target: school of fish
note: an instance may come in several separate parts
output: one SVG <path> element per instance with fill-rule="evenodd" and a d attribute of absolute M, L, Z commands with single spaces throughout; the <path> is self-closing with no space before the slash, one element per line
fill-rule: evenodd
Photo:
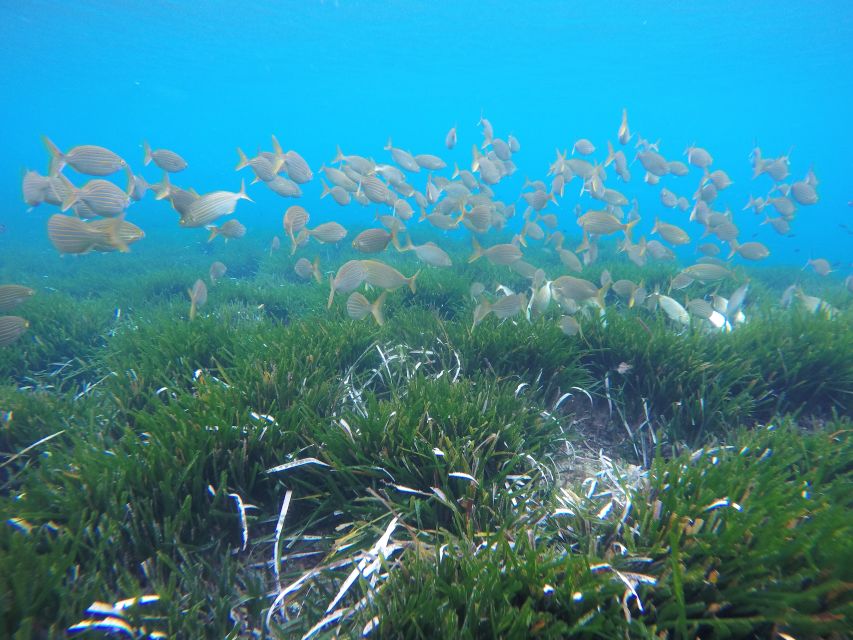
<path fill-rule="evenodd" d="M 471 284 L 474 328 L 491 314 L 500 320 L 541 315 L 555 304 L 561 312 L 559 327 L 568 335 L 580 334 L 582 314 L 603 313 L 609 302 L 661 310 L 676 326 L 699 322 L 712 329 L 729 330 L 746 319 L 743 311 L 750 283 L 735 281 L 734 260 L 761 261 L 771 254 L 765 243 L 741 239 L 737 216 L 721 197 L 733 182 L 707 149 L 691 144 L 676 158 L 664 156 L 659 145 L 631 132 L 625 108 L 614 139 L 599 146 L 581 137 L 567 151 L 558 150 L 544 180 L 526 180 L 516 200 L 507 203 L 496 196 L 500 183 L 517 171 L 513 158 L 522 148 L 515 136 L 497 137 L 490 121 L 481 115 L 478 125 L 482 138 L 472 146 L 470 168 L 451 167 L 438 155 L 411 152 L 386 140 L 387 163 L 338 150 L 332 161 L 316 170 L 322 187 L 321 200 L 342 207 L 367 207 L 378 224 L 355 235 L 350 246 L 366 258 L 327 266 L 327 279 L 317 260 L 295 254 L 309 252 L 311 242 L 339 246 L 350 233 L 336 220 L 309 226 L 311 214 L 297 203 L 285 209 L 282 224 L 297 279 L 329 284 L 329 308 L 338 294 L 346 295 L 346 311 L 355 321 L 371 316 L 379 324 L 386 322 L 382 308 L 388 294 L 405 287 L 416 296 L 416 278 L 422 268 L 454 268 L 451 256 L 434 241 L 415 244 L 411 227 L 418 222 L 444 234 L 469 232 L 472 251 L 468 263 L 482 259 L 521 276 L 527 284 L 518 292 L 499 282 L 492 295 L 482 283 Z M 126 218 L 130 206 L 152 192 L 156 201 L 166 200 L 177 215 L 180 228 L 205 228 L 210 243 L 220 236 L 225 242 L 245 237 L 247 228 L 232 216 L 241 200 L 252 203 L 243 178 L 238 191 L 219 190 L 201 194 L 172 182 L 189 164 L 180 154 L 143 143 L 143 166 L 155 165 L 163 175 L 153 184 L 131 169 L 129 162 L 104 147 L 80 144 L 63 152 L 49 137 L 42 138 L 50 159 L 46 176 L 30 169 L 23 175 L 23 200 L 31 209 L 44 204 L 59 208 L 47 220 L 47 236 L 59 254 L 84 254 L 94 251 L 127 251 L 146 234 Z M 761 216 L 773 233 L 789 235 L 799 209 L 819 203 L 818 179 L 811 169 L 799 180 L 790 174 L 790 153 L 769 158 L 757 145 L 750 155 L 753 181 L 767 189 L 765 196 L 751 197 L 742 210 Z M 296 150 L 285 151 L 273 134 L 270 149 L 251 157 L 238 147 L 236 169 L 283 198 L 299 198 L 316 174 Z M 699 259 L 650 291 L 643 282 L 613 280 L 606 269 L 596 283 L 582 277 L 583 271 L 598 260 L 600 239 L 615 235 L 619 253 L 641 268 L 651 261 L 676 261 L 675 248 L 695 243 Z M 660 206 L 649 236 L 636 236 L 641 217 L 638 200 L 623 193 L 639 168 L 645 188 L 658 191 Z M 792 284 L 781 299 L 784 305 L 797 303 L 814 312 L 835 313 L 829 304 Z M 26 319 L 4 315 L 0 319 L 0 347 L 13 343 L 28 327 Z M 18 285 L 0 285 L 0 311 L 10 310 L 34 292 Z M 191 320 L 208 299 L 205 282 L 199 278 L 189 291 Z M 380 259 L 388 251 L 414 254 L 408 276 Z M 548 274 L 534 263 L 544 250 L 558 256 L 563 272 Z M 691 299 L 689 289 L 694 282 L 715 284 L 715 294 Z M 806 266 L 823 277 L 834 270 L 825 258 L 811 258 Z M 215 261 L 207 274 L 212 285 L 225 276 L 227 266 Z M 490 241 L 509 224 L 517 229 L 510 242 Z M 564 229 L 576 225 L 582 240 L 571 249 Z M 456 147 L 459 137 L 455 125 L 443 139 L 447 150 Z M 65 173 L 69 167 L 86 179 L 76 186 Z M 269 245 L 270 255 L 282 246 L 277 235 Z M 845 280 L 846 289 L 853 292 L 853 275 Z M 119 174 L 123 184 L 104 179 Z"/>

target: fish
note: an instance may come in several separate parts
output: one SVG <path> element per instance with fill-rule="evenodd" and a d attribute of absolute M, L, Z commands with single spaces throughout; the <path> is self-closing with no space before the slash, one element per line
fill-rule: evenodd
<path fill-rule="evenodd" d="M 569 315 L 565 315 L 560 318 L 559 322 L 560 330 L 566 335 L 571 337 L 577 335 L 581 332 L 581 327 L 577 320 L 573 317 Z"/>
<path fill-rule="evenodd" d="M 577 219 L 577 224 L 587 233 L 598 235 L 607 235 L 621 230 L 629 240 L 631 237 L 631 231 L 635 225 L 641 221 L 639 217 L 627 223 L 622 223 L 612 214 L 602 210 L 591 210 L 586 213 Z"/>
<path fill-rule="evenodd" d="M 484 256 L 494 265 L 508 265 L 520 259 L 523 255 L 519 247 L 514 244 L 498 244 L 484 249 L 473 235 L 471 238 L 473 250 L 472 254 L 468 260 L 469 264 Z"/>
<path fill-rule="evenodd" d="M 0 285 L 0 312 L 10 311 L 18 306 L 35 294 L 35 290 L 25 286 L 13 284 L 7 284 L 5 285 Z"/>
<path fill-rule="evenodd" d="M 328 181 L 334 185 L 339 187 L 351 193 L 356 191 L 358 187 L 357 181 L 356 181 L 351 178 L 342 170 L 332 167 L 326 167 L 324 164 L 320 169 L 325 175 Z"/>
<path fill-rule="evenodd" d="M 474 323 L 472 330 L 487 316 L 492 313 L 501 320 L 503 320 L 518 314 L 527 308 L 528 304 L 527 294 L 521 293 L 503 296 L 493 303 L 486 300 L 481 301 L 474 309 Z"/>
<path fill-rule="evenodd" d="M 729 241 L 730 251 L 728 258 L 732 258 L 736 253 L 745 259 L 755 261 L 761 260 L 767 258 L 770 254 L 769 249 L 763 244 L 759 242 L 747 242 L 740 245 L 735 238 Z"/>
<path fill-rule="evenodd" d="M 318 284 L 322 282 L 322 275 L 319 268 L 319 257 L 315 257 L 314 261 L 312 262 L 303 257 L 298 259 L 294 265 L 294 271 L 301 279 L 306 280 L 314 279 Z"/>
<path fill-rule="evenodd" d="M 414 159 L 418 166 L 424 169 L 432 171 L 440 170 L 446 167 L 446 162 L 437 156 L 429 154 L 419 154 L 414 156 Z"/>
<path fill-rule="evenodd" d="M 595 152 L 595 147 L 592 142 L 585 138 L 577 139 L 572 148 L 572 156 L 576 152 L 582 155 L 590 155 Z"/>
<path fill-rule="evenodd" d="M 197 279 L 192 288 L 187 290 L 191 303 L 189 315 L 189 320 L 192 321 L 196 316 L 198 309 L 206 303 L 208 295 L 207 288 L 204 282 L 200 279 Z"/>
<path fill-rule="evenodd" d="M 681 324 L 686 325 L 690 323 L 690 317 L 687 311 L 682 305 L 672 298 L 662 294 L 656 293 L 651 296 L 657 303 L 669 318 Z"/>
<path fill-rule="evenodd" d="M 686 232 L 678 226 L 663 222 L 659 218 L 655 218 L 655 224 L 651 232 L 659 234 L 668 243 L 676 246 L 680 245 L 689 244 L 690 238 Z"/>
<path fill-rule="evenodd" d="M 280 239 L 277 235 L 275 236 L 274 236 L 271 242 L 270 249 L 270 256 L 274 252 L 279 250 L 280 248 L 281 243 Z"/>
<path fill-rule="evenodd" d="M 551 284 L 552 293 L 561 298 L 568 298 L 580 302 L 594 298 L 601 297 L 602 302 L 609 286 L 600 289 L 593 283 L 587 280 L 567 275 L 563 275 L 555 279 Z"/>
<path fill-rule="evenodd" d="M 382 311 L 382 307 L 389 291 L 383 291 L 376 300 L 372 303 L 362 294 L 358 292 L 351 293 L 346 302 L 347 313 L 349 317 L 355 320 L 362 320 L 368 315 L 372 315 L 377 324 L 383 326 L 385 321 Z"/>
<path fill-rule="evenodd" d="M 362 178 L 359 184 L 357 193 L 364 193 L 371 202 L 378 204 L 388 204 L 392 199 L 393 194 L 386 184 L 375 176 L 370 175 Z"/>
<path fill-rule="evenodd" d="M 662 188 L 660 192 L 660 200 L 662 204 L 666 207 L 671 208 L 675 208 L 678 204 L 678 198 L 673 192 L 666 188 Z"/>
<path fill-rule="evenodd" d="M 87 223 L 88 228 L 101 236 L 100 240 L 93 245 L 93 251 L 106 252 L 129 250 L 129 246 L 145 237 L 144 231 L 136 225 L 122 218 L 118 220 L 114 219 L 97 219 Z M 116 239 L 110 237 L 115 230 Z"/>
<path fill-rule="evenodd" d="M 791 185 L 790 194 L 797 203 L 804 206 L 808 206 L 816 204 L 819 199 L 818 195 L 814 186 L 807 181 L 804 180 L 795 182 Z"/>
<path fill-rule="evenodd" d="M 708 301 L 701 299 L 693 299 L 687 301 L 686 306 L 688 313 L 698 318 L 707 320 L 710 319 L 714 312 L 713 306 Z"/>
<path fill-rule="evenodd" d="M 398 236 L 398 232 L 395 228 L 391 233 L 393 243 L 398 252 L 414 251 L 419 260 L 432 266 L 441 267 L 448 267 L 452 266 L 452 261 L 449 255 L 435 243 L 429 242 L 422 245 L 414 245 L 407 234 L 407 244 L 401 247 Z"/>
<path fill-rule="evenodd" d="M 512 154 L 519 152 L 521 147 L 519 142 L 513 134 L 509 134 L 507 138 L 507 144 Z"/>
<path fill-rule="evenodd" d="M 186 161 L 178 154 L 170 150 L 162 149 L 152 150 L 147 141 L 143 141 L 143 148 L 144 156 L 143 163 L 146 167 L 153 161 L 158 167 L 164 171 L 172 173 L 183 171 L 188 165 Z"/>
<path fill-rule="evenodd" d="M 223 237 L 226 242 L 231 239 L 241 238 L 245 236 L 246 230 L 245 226 L 235 219 L 231 219 L 219 226 L 213 225 L 208 225 L 205 227 L 210 233 L 207 242 L 212 242 L 218 236 Z"/>
<path fill-rule="evenodd" d="M 456 146 L 457 142 L 457 135 L 456 126 L 453 126 L 448 132 L 445 137 L 445 145 L 447 149 L 452 149 Z"/>
<path fill-rule="evenodd" d="M 811 266 L 815 273 L 821 276 L 825 276 L 832 272 L 831 265 L 828 260 L 821 258 L 817 258 L 815 259 L 809 259 L 803 269 Z M 0 304 L 0 310 L 2 310 L 2 304 Z"/>
<path fill-rule="evenodd" d="M 50 184 L 49 178 L 40 174 L 36 171 L 25 171 L 22 181 L 22 189 L 24 202 L 30 207 L 34 207 L 39 205 L 45 201 L 47 191 Z"/>
<path fill-rule="evenodd" d="M 18 316 L 0 316 L 0 347 L 5 347 L 11 345 L 21 337 L 30 326 L 27 320 Z"/>
<path fill-rule="evenodd" d="M 704 169 L 708 167 L 713 163 L 713 159 L 710 153 L 703 148 L 699 147 L 694 144 L 687 147 L 684 152 L 688 160 L 688 164 Z"/>
<path fill-rule="evenodd" d="M 405 285 L 407 285 L 412 293 L 416 293 L 416 279 L 419 273 L 417 271 L 412 277 L 406 277 L 396 269 L 382 262 L 374 260 L 362 260 L 361 263 L 365 276 L 364 280 L 371 285 L 383 289 L 393 291 Z"/>
<path fill-rule="evenodd" d="M 63 154 L 56 145 L 46 136 L 41 137 L 51 157 L 50 168 L 50 176 L 57 176 L 67 164 L 80 173 L 88 175 L 105 176 L 124 170 L 128 173 L 128 177 L 133 176 L 126 161 L 110 150 L 100 146 L 92 145 L 82 145 L 76 146 Z"/>
<path fill-rule="evenodd" d="M 60 180 L 64 183 L 67 194 L 61 205 L 61 211 L 64 212 L 79 202 L 82 202 L 97 215 L 111 217 L 119 215 L 129 206 L 131 199 L 128 193 L 109 181 L 100 179 L 89 180 L 82 188 L 76 188 L 65 176 L 59 175 Z M 133 189 L 133 182 L 129 186 L 129 192 Z"/>
<path fill-rule="evenodd" d="M 627 109 L 623 107 L 622 114 L 622 118 L 620 126 L 617 133 L 618 141 L 623 145 L 627 144 L 631 137 L 628 122 Z"/>
<path fill-rule="evenodd" d="M 290 179 L 282 176 L 276 176 L 275 178 L 265 183 L 268 188 L 278 195 L 284 197 L 300 197 L 302 193 L 301 189 L 297 183 Z"/>
<path fill-rule="evenodd" d="M 339 206 L 347 206 L 351 201 L 352 196 L 347 190 L 337 185 L 331 188 L 326 183 L 321 181 L 322 188 L 321 199 L 329 195 L 331 195 L 333 199 Z"/>
<path fill-rule="evenodd" d="M 314 229 L 310 229 L 306 226 L 300 233 L 305 233 L 321 243 L 334 244 L 345 238 L 348 232 L 343 226 L 336 222 L 328 222 L 317 225 Z"/>
<path fill-rule="evenodd" d="M 107 230 L 89 226 L 89 224 L 78 218 L 61 214 L 54 214 L 48 219 L 47 228 L 48 238 L 60 254 L 85 254 L 104 244 L 124 252 L 129 250 L 126 243 L 122 240 L 120 233 L 123 217 L 119 216 L 110 220 Z"/>
<path fill-rule="evenodd" d="M 358 234 L 352 242 L 352 247 L 358 251 L 365 253 L 379 253 L 385 250 L 391 240 L 393 235 L 396 231 L 390 233 L 386 230 L 381 228 L 373 228 L 365 230 Z"/>
<path fill-rule="evenodd" d="M 300 233 L 307 224 L 310 218 L 310 214 L 301 205 L 293 205 L 286 210 L 283 219 L 283 226 L 285 231 L 290 238 L 294 246 L 296 242 L 296 235 Z"/>
<path fill-rule="evenodd" d="M 270 182 L 277 177 L 277 171 L 275 166 L 271 160 L 265 156 L 261 155 L 249 159 L 239 146 L 237 149 L 239 159 L 234 171 L 238 171 L 248 166 L 251 167 L 256 177 L 256 181 Z"/>
<path fill-rule="evenodd" d="M 391 152 L 392 157 L 395 163 L 405 170 L 411 172 L 419 172 L 421 168 L 412 155 L 412 154 L 402 149 L 393 147 L 392 139 L 389 137 L 384 149 Z"/>
<path fill-rule="evenodd" d="M 214 285 L 227 273 L 227 268 L 225 264 L 219 261 L 214 261 L 209 268 L 209 277 L 212 285 Z"/>
<path fill-rule="evenodd" d="M 703 283 L 714 282 L 733 277 L 733 273 L 728 269 L 722 266 L 706 263 L 697 263 L 682 270 L 682 273 L 686 274 L 690 277 Z"/>
<path fill-rule="evenodd" d="M 313 174 L 307 162 L 295 151 L 290 150 L 284 156 L 284 166 L 287 172 L 289 178 L 298 184 L 304 184 L 310 182 L 313 178 Z"/>
<path fill-rule="evenodd" d="M 203 227 L 219 218 L 233 213 L 239 200 L 246 200 L 253 202 L 251 198 L 245 193 L 245 184 L 242 180 L 239 192 L 217 191 L 205 194 L 194 200 L 187 208 L 186 213 L 180 218 L 180 226 L 188 228 Z"/>
<path fill-rule="evenodd" d="M 350 260 L 342 265 L 338 270 L 334 277 L 330 275 L 329 279 L 330 285 L 330 291 L 327 308 L 331 308 L 334 298 L 335 292 L 350 293 L 359 287 L 366 278 L 366 271 L 364 266 L 360 260 Z"/>
<path fill-rule="evenodd" d="M 724 314 L 730 322 L 734 322 L 742 308 L 749 288 L 749 282 L 746 282 L 733 292 L 726 304 Z"/>

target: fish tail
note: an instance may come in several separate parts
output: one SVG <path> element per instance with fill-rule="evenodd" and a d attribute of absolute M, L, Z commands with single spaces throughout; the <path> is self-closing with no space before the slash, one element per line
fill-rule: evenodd
<path fill-rule="evenodd" d="M 612 283 L 608 282 L 608 283 L 601 287 L 598 291 L 596 295 L 596 300 L 601 309 L 605 309 L 605 301 L 606 295 L 611 287 Z"/>
<path fill-rule="evenodd" d="M 207 240 L 208 243 L 212 242 L 217 236 L 219 232 L 219 228 L 215 225 L 210 225 L 206 228 L 210 233 L 210 234 Z"/>
<path fill-rule="evenodd" d="M 460 169 L 459 171 L 458 163 L 454 162 L 454 170 L 452 175 L 452 179 L 456 179 L 460 174 Z"/>
<path fill-rule="evenodd" d="M 271 136 L 274 152 L 276 156 L 283 156 L 283 150 L 276 136 L 273 133 Z"/>
<path fill-rule="evenodd" d="M 114 219 L 108 230 L 110 245 L 119 250 L 120 252 L 125 253 L 129 252 L 130 250 L 126 242 L 122 238 L 120 234 L 121 228 L 125 218 L 125 214 L 124 212 Z"/>
<path fill-rule="evenodd" d="M 417 222 L 421 222 L 427 219 L 427 213 L 425 208 L 424 207 L 420 207 L 420 215 Z"/>
<path fill-rule="evenodd" d="M 239 171 L 249 165 L 249 161 L 247 157 L 240 147 L 237 147 L 237 151 L 239 160 L 235 168 L 235 171 Z"/>
<path fill-rule="evenodd" d="M 237 195 L 238 199 L 244 199 L 250 202 L 255 202 L 246 194 L 245 185 L 245 180 L 241 180 L 241 187 Z"/>
<path fill-rule="evenodd" d="M 49 167 L 49 175 L 53 177 L 59 174 L 65 163 L 63 154 L 55 144 L 45 135 L 43 135 L 42 140 L 51 157 Z"/>
<path fill-rule="evenodd" d="M 389 137 L 386 144 L 383 148 L 385 149 L 383 150 L 391 150 L 392 148 L 392 139 L 389 135 Z"/>
<path fill-rule="evenodd" d="M 388 293 L 387 291 L 383 291 L 381 295 L 370 305 L 370 311 L 378 325 L 381 326 L 385 324 L 384 316 L 382 308 Z"/>
<path fill-rule="evenodd" d="M 325 182 L 321 180 L 322 189 L 321 198 L 321 199 L 325 197 L 331 193 L 331 190 Z"/>
<path fill-rule="evenodd" d="M 197 309 L 196 302 L 191 290 L 188 289 L 187 291 L 190 297 L 191 305 L 189 315 L 189 320 L 191 321 L 195 319 Z"/>
<path fill-rule="evenodd" d="M 632 241 L 631 233 L 633 228 L 636 224 L 640 222 L 640 218 L 636 218 L 625 225 L 624 233 L 626 237 L 629 241 Z"/>
<path fill-rule="evenodd" d="M 344 161 L 344 155 L 339 145 L 336 145 L 336 155 L 334 159 L 332 161 L 333 165 L 335 163 L 343 163 Z"/>
<path fill-rule="evenodd" d="M 736 253 L 739 246 L 740 246 L 736 239 L 732 239 L 731 241 L 727 241 L 730 247 L 730 251 L 728 255 L 727 259 L 731 259 Z"/>
<path fill-rule="evenodd" d="M 320 263 L 319 256 L 316 256 L 312 263 L 312 273 L 317 283 L 320 284 L 322 281 L 322 275 L 319 267 Z"/>
<path fill-rule="evenodd" d="M 603 167 L 607 167 L 615 160 L 615 152 L 612 144 L 608 139 L 607 144 L 608 150 L 608 154 Z"/>
<path fill-rule="evenodd" d="M 172 186 L 167 172 L 164 172 L 159 191 L 155 195 L 155 200 L 161 200 L 166 198 L 170 196 Z"/>
<path fill-rule="evenodd" d="M 143 165 L 147 166 L 151 163 L 152 159 L 152 153 L 150 145 L 147 141 L 143 141 L 143 150 L 144 154 Z"/>
<path fill-rule="evenodd" d="M 395 226 L 391 231 L 391 240 L 392 244 L 398 252 L 402 252 L 405 250 L 401 246 L 399 240 L 397 227 Z"/>
<path fill-rule="evenodd" d="M 331 273 L 329 277 L 330 288 L 330 292 L 327 305 L 327 309 L 330 309 L 333 303 L 334 299 L 335 290 L 334 285 L 334 278 Z"/>
<path fill-rule="evenodd" d="M 415 274 L 408 279 L 408 284 L 411 291 L 414 295 L 416 292 L 416 279 L 420 273 L 419 269 Z"/>
<path fill-rule="evenodd" d="M 468 264 L 472 263 L 478 259 L 483 256 L 483 251 L 482 247 L 479 243 L 473 234 L 471 238 L 472 242 L 473 253 L 468 260 Z"/>

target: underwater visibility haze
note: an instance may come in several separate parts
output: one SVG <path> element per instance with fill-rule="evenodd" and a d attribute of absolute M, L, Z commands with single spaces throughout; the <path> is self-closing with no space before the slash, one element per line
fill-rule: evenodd
<path fill-rule="evenodd" d="M 0 121 L 4 122 L 0 181 L 0 637 L 279 638 L 846 637 L 853 608 L 850 409 L 853 396 L 853 5 L 845 2 L 350 2 L 33 2 L 0 6 Z"/>

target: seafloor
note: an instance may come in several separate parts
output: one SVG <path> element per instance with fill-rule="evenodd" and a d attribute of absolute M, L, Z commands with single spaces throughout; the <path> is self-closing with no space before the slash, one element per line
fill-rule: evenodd
<path fill-rule="evenodd" d="M 454 259 L 453 269 L 422 268 L 411 254 L 384 254 L 407 275 L 421 267 L 416 294 L 404 288 L 388 295 L 385 326 L 348 318 L 343 295 L 327 310 L 328 283 L 300 282 L 287 250 L 269 253 L 270 234 L 251 231 L 244 240 L 208 245 L 186 235 L 147 240 L 131 253 L 67 257 L 6 243 L 0 281 L 31 286 L 37 293 L 14 312 L 30 320 L 29 331 L 0 355 L 0 637 L 63 638 L 71 627 L 91 636 L 208 638 L 269 637 L 481 638 L 570 637 L 845 637 L 853 611 L 853 537 L 850 418 L 853 391 L 853 298 L 834 273 L 824 278 L 793 267 L 737 267 L 739 281 L 750 280 L 745 323 L 724 334 L 695 322 L 682 328 L 663 314 L 608 298 L 606 314 L 580 314 L 581 333 L 569 337 L 560 330 L 556 309 L 532 320 L 487 318 L 472 331 L 471 282 L 523 288 L 522 276 L 482 260 L 467 266 L 468 247 L 456 240 L 439 239 Z M 595 282 L 606 267 L 614 277 L 665 285 L 680 267 L 660 262 L 641 271 L 607 248 L 583 276 Z M 229 267 L 192 323 L 186 291 L 218 259 Z M 833 315 L 779 303 L 782 292 L 794 282 L 833 306 Z M 342 249 L 311 248 L 331 270 L 353 256 L 347 240 Z M 559 265 L 555 255 L 537 249 L 537 265 Z M 701 297 L 716 286 L 695 284 L 690 296 Z"/>

